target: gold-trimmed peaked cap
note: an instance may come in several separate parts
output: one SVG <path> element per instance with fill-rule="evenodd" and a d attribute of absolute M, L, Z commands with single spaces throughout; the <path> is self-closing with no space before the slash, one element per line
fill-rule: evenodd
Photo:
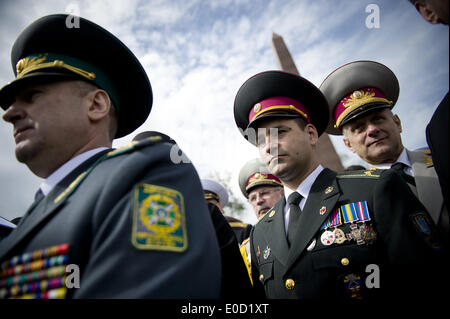
<path fill-rule="evenodd" d="M 112 100 L 118 115 L 118 129 L 116 139 L 132 132 L 145 122 L 150 112 L 152 105 L 152 91 L 150 83 L 145 71 L 136 57 L 125 44 L 112 34 L 98 25 L 84 18 L 70 16 L 66 14 L 55 14 L 42 17 L 25 28 L 14 43 L 11 52 L 11 63 L 16 79 L 0 88 L 0 106 L 5 110 L 13 103 L 18 93 L 27 86 L 67 80 L 81 80 L 91 83 L 107 92 Z M 74 18 L 79 19 L 79 27 L 67 26 L 67 21 Z"/>
<path fill-rule="evenodd" d="M 399 83 L 394 73 L 386 66 L 380 63 L 373 61 L 366 61 L 362 60 L 349 63 L 342 66 L 330 73 L 321 84 L 320 89 L 325 96 L 328 102 L 331 120 L 326 130 L 327 133 L 335 135 L 342 135 L 342 127 L 351 120 L 356 119 L 373 111 L 388 108 L 392 109 L 397 101 L 399 94 Z"/>
<path fill-rule="evenodd" d="M 271 173 L 268 169 L 259 158 L 255 158 L 246 162 L 239 172 L 238 183 L 239 181 L 239 186 L 243 195 L 248 198 L 250 191 L 254 188 L 258 186 L 273 186 L 284 187 L 280 179 Z"/>
<path fill-rule="evenodd" d="M 290 73 L 281 71 L 266 71 L 257 74 L 245 81 L 238 91 L 235 98 L 234 105 L 234 113 L 235 121 L 243 136 L 252 144 L 256 145 L 256 139 L 251 138 L 252 134 L 247 134 L 249 128 L 257 129 L 260 120 L 266 118 L 301 118 L 315 126 L 320 136 L 327 126 L 329 119 L 329 115 L 327 101 L 319 89 L 313 84 L 304 78 L 300 76 Z"/>

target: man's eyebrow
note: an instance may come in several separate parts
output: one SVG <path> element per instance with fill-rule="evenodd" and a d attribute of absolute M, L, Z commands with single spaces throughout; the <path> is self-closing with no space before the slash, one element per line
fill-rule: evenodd
<path fill-rule="evenodd" d="M 273 127 L 261 127 L 261 129 L 269 130 L 272 129 L 291 129 L 291 127 L 281 124 Z"/>

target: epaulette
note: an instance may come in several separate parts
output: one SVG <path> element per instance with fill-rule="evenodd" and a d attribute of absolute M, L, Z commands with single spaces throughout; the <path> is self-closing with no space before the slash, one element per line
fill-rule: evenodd
<path fill-rule="evenodd" d="M 375 168 L 371 168 L 367 170 L 364 170 L 340 172 L 337 174 L 336 178 L 340 179 L 351 178 L 379 178 L 381 173 L 383 170 Z"/>
<path fill-rule="evenodd" d="M 249 225 L 247 223 L 239 222 L 229 222 L 229 225 L 232 227 L 236 227 L 245 228 Z"/>
<path fill-rule="evenodd" d="M 255 225 L 259 223 L 262 219 L 264 219 L 267 214 L 269 218 L 270 218 L 274 216 L 276 212 L 273 207 L 272 208 L 268 210 L 268 211 L 258 218 L 258 220 L 255 224 Z"/>
<path fill-rule="evenodd" d="M 431 150 L 429 149 L 422 149 L 424 150 L 419 151 L 423 153 L 422 160 L 423 163 L 429 167 L 432 167 L 433 165 L 432 157 L 431 154 Z"/>
<path fill-rule="evenodd" d="M 121 154 L 128 153 L 134 150 L 143 148 L 144 147 L 162 142 L 164 142 L 164 140 L 162 136 L 152 136 L 146 138 L 139 141 L 133 141 L 126 145 L 120 147 L 106 154 L 105 160 L 107 158 L 109 158 L 114 157 Z"/>
<path fill-rule="evenodd" d="M 156 136 L 152 136 L 147 138 L 140 141 L 133 141 L 128 144 L 113 150 L 107 153 L 101 157 L 87 170 L 82 173 L 54 200 L 54 203 L 57 203 L 63 199 L 71 194 L 78 186 L 90 173 L 97 165 L 104 161 L 122 154 L 128 153 L 146 146 L 158 143 L 163 141 L 162 137 Z"/>

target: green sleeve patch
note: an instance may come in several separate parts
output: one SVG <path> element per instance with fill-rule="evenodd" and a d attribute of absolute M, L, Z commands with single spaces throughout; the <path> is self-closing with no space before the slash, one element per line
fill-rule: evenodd
<path fill-rule="evenodd" d="M 188 245 L 187 238 L 186 222 L 183 197 L 181 193 L 173 189 L 149 184 L 139 184 L 134 188 L 133 209 L 132 236 L 131 240 L 133 245 L 138 249 L 149 250 L 162 250 L 180 252 L 185 251 Z"/>

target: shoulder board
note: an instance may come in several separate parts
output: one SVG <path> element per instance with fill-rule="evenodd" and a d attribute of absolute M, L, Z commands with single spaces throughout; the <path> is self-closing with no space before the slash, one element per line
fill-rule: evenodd
<path fill-rule="evenodd" d="M 427 149 L 419 151 L 423 153 L 422 162 L 427 165 L 431 167 L 432 166 L 433 166 L 432 156 L 431 155 L 431 151 L 428 149 Z"/>
<path fill-rule="evenodd" d="M 139 141 L 133 141 L 126 145 L 120 147 L 106 154 L 106 158 L 109 158 L 126 153 L 132 152 L 133 151 L 144 147 L 162 142 L 164 142 L 164 139 L 160 136 L 152 136 L 147 138 L 146 138 Z"/>
<path fill-rule="evenodd" d="M 241 222 L 229 222 L 229 225 L 232 227 L 236 227 L 245 228 L 249 225 L 248 224 Z"/>
<path fill-rule="evenodd" d="M 267 216 L 269 217 L 273 217 L 275 215 L 276 211 L 275 212 L 274 208 L 272 208 L 270 209 L 260 217 L 259 216 L 257 223 L 256 221 L 255 226 L 260 222 Z"/>
<path fill-rule="evenodd" d="M 428 148 L 426 148 L 419 151 L 423 153 L 426 155 L 432 156 L 431 155 L 431 150 Z"/>
<path fill-rule="evenodd" d="M 101 157 L 86 171 L 80 174 L 53 202 L 57 203 L 72 193 L 78 186 L 89 174 L 98 164 L 108 159 L 122 154 L 131 152 L 137 149 L 160 142 L 163 140 L 161 136 L 151 136 L 151 137 L 144 139 L 140 141 L 133 141 L 126 145 L 113 150 Z"/>
<path fill-rule="evenodd" d="M 336 178 L 340 179 L 351 178 L 379 178 L 381 173 L 384 170 L 373 168 L 366 170 L 351 171 L 345 172 L 339 172 Z"/>

